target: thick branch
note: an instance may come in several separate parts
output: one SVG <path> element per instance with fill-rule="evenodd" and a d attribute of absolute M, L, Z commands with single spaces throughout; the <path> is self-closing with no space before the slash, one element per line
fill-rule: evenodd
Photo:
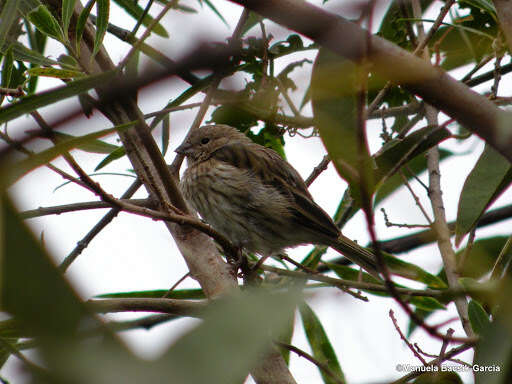
<path fill-rule="evenodd" d="M 357 25 L 339 16 L 305 2 L 290 0 L 231 0 L 293 30 L 297 31 L 348 59 L 358 62 L 364 59 L 370 61 L 373 70 L 382 76 L 402 86 L 421 97 L 430 104 L 441 110 L 481 137 L 506 157 L 512 161 L 512 135 L 506 133 L 501 124 L 510 115 L 500 110 L 490 101 L 459 82 L 442 70 L 437 68 L 386 40 L 376 36 L 371 36 L 371 43 L 366 43 L 367 32 Z M 369 47 L 368 55 L 364 57 L 365 46 Z"/>

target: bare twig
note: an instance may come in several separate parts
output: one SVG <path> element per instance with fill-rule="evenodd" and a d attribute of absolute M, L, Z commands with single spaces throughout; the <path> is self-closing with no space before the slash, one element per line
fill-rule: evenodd
<path fill-rule="evenodd" d="M 330 158 L 329 155 L 325 155 L 322 159 L 320 163 L 314 168 L 312 172 L 305 181 L 306 185 L 309 187 L 316 179 L 322 172 L 326 170 L 330 162 Z"/>
<path fill-rule="evenodd" d="M 99 209 L 111 208 L 112 205 L 103 201 L 90 201 L 88 202 L 82 202 L 62 205 L 49 207 L 40 207 L 36 209 L 24 211 L 19 214 L 22 219 L 28 219 L 50 215 L 57 215 L 84 210 Z M 131 199 L 127 200 L 123 198 L 120 199 L 135 205 L 148 207 L 152 204 L 149 199 Z"/>
<path fill-rule="evenodd" d="M 420 361 L 426 367 L 427 363 L 423 358 L 416 350 L 413 346 L 408 340 L 402 332 L 394 315 L 394 311 L 390 309 L 389 313 L 389 317 L 390 317 L 393 323 L 395 328 L 397 331 L 400 337 L 404 342 L 407 346 Z"/>
<path fill-rule="evenodd" d="M 172 293 L 186 278 L 190 277 L 190 272 L 188 272 L 180 278 L 165 294 L 163 297 L 164 298 L 168 298 Z"/>
<path fill-rule="evenodd" d="M 119 208 L 112 208 L 107 214 L 103 216 L 101 220 L 79 241 L 78 241 L 76 246 L 66 257 L 59 266 L 59 269 L 64 273 L 71 264 L 83 251 L 98 234 L 115 218 L 120 211 Z M 143 184 L 137 179 L 125 192 L 121 197 L 121 200 L 130 198 L 140 187 Z"/>

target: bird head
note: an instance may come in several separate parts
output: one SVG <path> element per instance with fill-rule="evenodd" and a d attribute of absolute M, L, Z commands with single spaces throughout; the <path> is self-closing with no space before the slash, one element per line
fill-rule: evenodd
<path fill-rule="evenodd" d="M 244 144 L 251 143 L 251 141 L 247 136 L 231 126 L 219 124 L 217 125 L 207 125 L 191 130 L 184 142 L 174 151 L 177 153 L 186 156 L 188 161 L 193 163 L 206 160 L 218 149 L 228 144 Z"/>

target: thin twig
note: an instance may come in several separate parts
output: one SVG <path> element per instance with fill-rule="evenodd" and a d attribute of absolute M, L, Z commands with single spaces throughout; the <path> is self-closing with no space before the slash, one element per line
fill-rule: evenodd
<path fill-rule="evenodd" d="M 448 343 L 446 339 L 443 341 L 439 355 L 440 360 L 443 360 L 448 346 Z M 447 338 L 448 337 L 451 337 L 454 333 L 455 332 L 454 329 L 450 328 L 449 328 L 446 333 Z M 441 364 L 442 363 L 439 363 L 439 368 Z"/>
<path fill-rule="evenodd" d="M 427 363 L 427 367 L 436 365 L 440 362 L 448 360 L 453 357 L 473 347 L 476 344 L 473 342 L 469 342 L 461 345 L 452 349 L 446 353 L 443 359 L 439 358 L 439 357 Z M 402 384 L 409 383 L 413 379 L 425 373 L 421 370 L 416 370 L 389 384 Z"/>
<path fill-rule="evenodd" d="M 330 162 L 330 158 L 329 155 L 325 155 L 322 159 L 320 163 L 314 168 L 312 172 L 307 178 L 304 183 L 309 187 L 316 179 L 322 172 L 326 170 Z"/>
<path fill-rule="evenodd" d="M 100 221 L 79 241 L 75 247 L 66 257 L 59 266 L 59 269 L 64 273 L 69 267 L 90 243 L 118 214 L 121 210 L 118 208 L 114 208 L 110 205 L 112 209 L 102 217 Z M 121 200 L 128 199 L 139 189 L 142 184 L 138 179 L 121 195 Z"/>
<path fill-rule="evenodd" d="M 304 351 L 292 345 L 278 341 L 273 341 L 277 346 L 295 353 L 295 354 L 306 359 L 318 367 L 322 371 L 329 375 L 333 379 L 335 383 L 344 384 L 345 382 L 339 378 L 339 376 L 334 373 L 325 362 L 321 362 L 316 359 L 311 355 Z"/>
<path fill-rule="evenodd" d="M 385 224 L 388 227 L 409 228 L 421 228 L 430 227 L 430 225 L 420 224 L 414 224 L 398 223 L 394 223 L 390 221 L 386 211 L 385 208 L 381 208 L 381 212 L 383 213 Z"/>
<path fill-rule="evenodd" d="M 400 169 L 399 173 L 403 180 L 404 184 L 411 194 L 415 202 L 415 203 L 418 207 L 429 224 L 428 227 L 432 226 L 432 221 L 422 204 L 421 201 L 412 188 L 404 174 Z"/>
<path fill-rule="evenodd" d="M 189 133 L 198 128 L 201 124 L 220 83 L 223 77 L 223 73 L 217 73 L 209 88 L 197 114 L 189 130 Z M 236 26 L 229 43 L 231 49 L 240 43 L 240 38 L 242 34 L 243 28 L 249 16 L 249 10 L 244 9 Z M 184 158 L 183 154 L 177 154 L 169 167 L 171 173 L 177 178 L 179 177 L 179 171 Z M 186 141 L 189 135 L 185 139 Z"/>
<path fill-rule="evenodd" d="M 40 207 L 36 209 L 24 211 L 19 214 L 22 219 L 28 219 L 51 215 L 59 215 L 64 213 L 68 213 L 85 210 L 111 208 L 112 205 L 103 201 L 91 201 L 87 202 L 83 202 L 47 207 Z M 128 199 L 120 198 L 120 199 L 132 204 L 146 207 L 150 207 L 151 203 L 150 199 Z"/>
<path fill-rule="evenodd" d="M 157 15 L 147 27 L 143 34 L 132 46 L 130 50 L 119 64 L 117 67 L 117 71 L 121 71 L 141 45 L 150 35 L 153 29 L 160 21 L 170 9 L 175 7 L 178 3 L 178 0 L 173 0 L 168 2 L 158 15 Z"/>
<path fill-rule="evenodd" d="M 162 297 L 165 298 L 169 298 L 172 293 L 186 278 L 190 277 L 190 272 L 188 272 L 180 278 Z"/>
<path fill-rule="evenodd" d="M 407 346 L 420 361 L 425 367 L 428 363 L 423 358 L 416 350 L 413 346 L 408 340 L 402 332 L 394 315 L 394 311 L 390 309 L 389 312 L 389 316 L 391 319 L 395 328 L 397 331 L 400 337 L 404 342 Z"/>

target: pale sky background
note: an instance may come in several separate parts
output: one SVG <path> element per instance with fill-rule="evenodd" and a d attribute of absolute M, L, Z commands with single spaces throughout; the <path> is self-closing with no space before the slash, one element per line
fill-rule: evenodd
<path fill-rule="evenodd" d="M 84 300 L 103 293 L 139 290 L 167 289 L 188 271 L 164 224 L 123 212 L 95 239 L 66 273 Z M 407 330 L 408 316 L 391 300 L 369 296 L 371 303 L 364 303 L 334 289 L 316 290 L 309 302 L 321 319 L 335 349 L 348 383 L 367 383 L 401 377 L 404 373 L 395 371 L 396 364 L 420 365 L 399 337 L 388 315 L 389 309 L 393 309 L 403 332 Z M 152 36 L 149 42 L 176 60 L 188 51 L 193 41 L 223 41 L 230 36 L 242 10 L 228 1 L 212 0 L 229 22 L 229 29 L 207 7 L 201 8 L 196 1 L 182 1 L 181 4 L 194 7 L 200 13 L 194 15 L 169 13 L 164 22 L 171 38 L 167 40 Z M 21 210 L 97 199 L 92 194 L 74 185 L 67 185 L 54 191 L 64 181 L 47 168 L 41 168 L 24 178 L 10 190 Z M 28 220 L 37 237 L 44 235 L 45 243 L 58 264 L 76 244 L 107 211 L 92 210 Z M 460 147 L 451 140 L 441 145 L 462 154 L 442 163 L 443 194 L 449 221 L 455 218 L 459 193 L 466 176 L 483 148 L 481 141 L 473 138 Z M 140 330 L 121 333 L 122 337 L 136 355 L 149 359 L 158 357 L 181 335 L 196 324 L 197 320 L 181 319 L 154 328 L 150 331 Z M 325 150 L 318 138 L 307 139 L 286 136 L 286 153 L 289 161 L 305 179 L 323 157 Z M 310 190 L 316 201 L 329 213 L 333 213 L 346 186 L 331 166 L 313 184 Z M 139 104 L 145 113 L 160 110 L 170 99 L 179 95 L 187 86 L 183 81 L 174 78 L 139 93 Z M 403 189 L 382 204 L 393 222 L 425 223 L 410 194 Z M 171 115 L 171 144 L 166 158 L 170 163 L 174 157 L 173 149 L 179 145 L 197 110 L 178 112 Z M 291 369 L 298 382 L 315 384 L 322 382 L 316 366 L 291 354 Z M 415 251 L 403 259 L 419 263 L 429 272 L 438 273 L 441 263 L 436 247 L 428 246 Z M 96 111 L 91 119 L 82 119 L 66 129 L 75 136 L 110 127 L 107 120 Z M 132 177 L 96 176 L 96 180 L 110 193 L 119 195 L 134 181 Z M 345 227 L 344 234 L 364 244 L 368 241 L 365 220 L 358 214 Z M 0 373 L 13 384 L 24 382 L 20 363 L 12 357 Z M 50 122 L 66 109 L 78 105 L 75 97 L 39 111 Z M 424 351 L 437 354 L 442 344 L 426 336 L 423 331 L 416 331 L 410 342 L 418 342 Z M 105 44 L 113 60 L 119 62 L 130 47 L 108 35 Z M 92 172 L 103 156 L 73 150 L 73 154 L 87 172 Z M 389 239 L 409 231 L 385 227 L 381 212 L 377 210 L 377 233 L 380 239 Z M 131 29 L 135 23 L 112 3 L 112 22 L 124 28 Z M 510 220 L 498 226 L 477 230 L 477 237 L 494 234 L 509 234 Z M 372 152 L 380 147 L 380 125 L 374 122 L 369 125 L 369 138 Z M 292 343 L 300 348 L 310 351 L 299 319 Z M 23 116 L 9 125 L 9 132 L 35 127 L 34 121 Z M 286 37 L 289 32 L 266 20 L 267 32 L 274 36 L 273 43 Z M 125 158 L 109 165 L 103 171 L 129 173 L 130 163 Z M 311 65 L 306 65 L 301 69 L 295 70 L 291 76 L 300 84 L 309 81 Z M 354 17 L 340 1 L 332 0 L 325 7 L 346 17 Z M 429 323 L 436 323 L 457 316 L 452 304 L 448 310 L 430 318 Z M 298 261 L 307 253 L 308 247 L 300 247 L 289 252 Z M 62 52 L 56 50 L 58 43 L 50 42 L 46 52 L 55 59 Z M 493 206 L 511 204 L 512 193 L 506 192 Z M 300 103 L 305 88 L 299 86 L 299 91 L 291 95 L 296 104 Z M 40 85 L 48 88 L 60 85 L 59 80 L 43 80 Z M 509 96 L 507 82 L 502 80 L 499 96 Z M 116 319 L 136 318 L 143 314 L 109 315 Z M 198 286 L 191 279 L 187 279 L 179 288 Z M 302 57 L 314 58 L 314 52 L 293 56 L 294 61 Z M 424 199 L 426 193 L 414 182 L 415 191 Z M 282 60 L 276 63 L 276 73 L 289 62 Z M 55 160 L 55 164 L 64 169 L 69 169 L 62 160 Z M 471 352 L 457 357 L 471 362 Z M 458 334 L 463 335 L 459 323 L 452 323 Z M 248 35 L 259 35 L 259 28 L 253 28 Z M 472 382 L 471 375 L 463 374 L 465 382 Z M 304 111 L 305 115 L 312 116 L 309 105 Z M 161 9 L 159 5 L 153 5 L 153 14 Z M 379 8 L 383 9 L 389 3 L 379 2 Z M 189 102 L 202 100 L 202 94 Z M 491 85 L 485 84 L 479 89 L 489 89 Z M 144 197 L 145 193 L 139 191 L 136 197 Z M 329 251 L 328 255 L 334 258 L 335 252 Z M 113 136 L 106 141 L 117 142 Z"/>

